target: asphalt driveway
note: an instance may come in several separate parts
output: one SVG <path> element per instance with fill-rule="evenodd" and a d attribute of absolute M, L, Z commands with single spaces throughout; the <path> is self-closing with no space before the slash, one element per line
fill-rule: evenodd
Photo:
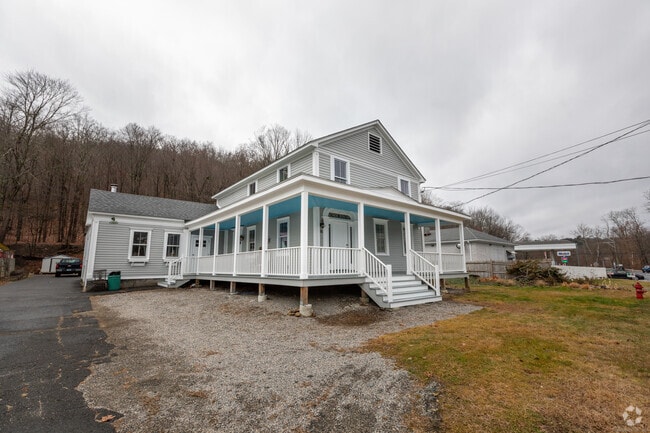
<path fill-rule="evenodd" d="M 113 432 L 111 423 L 100 423 L 95 420 L 111 412 L 89 409 L 81 393 L 74 388 L 89 375 L 88 365 L 103 362 L 107 359 L 111 346 L 106 343 L 104 334 L 93 317 L 84 313 L 91 309 L 88 295 L 81 292 L 78 278 L 68 277 L 36 276 L 31 278 L 0 286 L 0 432 Z"/>

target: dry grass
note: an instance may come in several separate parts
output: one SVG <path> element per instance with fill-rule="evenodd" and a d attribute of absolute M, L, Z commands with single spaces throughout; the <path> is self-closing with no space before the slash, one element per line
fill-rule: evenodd
<path fill-rule="evenodd" d="M 447 432 L 597 432 L 628 431 L 622 419 L 623 410 L 631 403 L 650 414 L 650 300 L 637 301 L 631 289 L 623 291 L 606 290 L 588 291 L 566 287 L 526 287 L 480 286 L 467 293 L 456 297 L 457 301 L 484 305 L 484 309 L 466 316 L 381 337 L 370 343 L 369 347 L 391 357 L 425 383 L 435 380 L 442 384 L 443 390 L 440 399 L 443 429 Z M 646 431 L 648 424 L 644 417 L 643 423 L 631 431 Z"/>

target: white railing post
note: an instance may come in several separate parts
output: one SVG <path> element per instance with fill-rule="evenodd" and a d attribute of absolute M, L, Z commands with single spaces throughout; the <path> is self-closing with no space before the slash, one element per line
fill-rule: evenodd
<path fill-rule="evenodd" d="M 357 246 L 359 251 L 358 256 L 358 262 L 359 272 L 362 276 L 365 272 L 366 268 L 365 254 L 363 254 L 363 250 L 365 247 L 365 213 L 364 202 L 357 203 L 357 240 L 358 244 Z"/>
<path fill-rule="evenodd" d="M 390 265 L 386 265 L 386 289 L 388 302 L 390 303 L 393 301 L 392 280 L 392 265 L 388 264 Z"/>
<path fill-rule="evenodd" d="M 219 245 L 220 237 L 219 223 L 217 221 L 215 224 L 215 234 L 214 238 L 213 255 L 213 259 L 212 276 L 216 275 L 216 257 L 218 254 Z"/>

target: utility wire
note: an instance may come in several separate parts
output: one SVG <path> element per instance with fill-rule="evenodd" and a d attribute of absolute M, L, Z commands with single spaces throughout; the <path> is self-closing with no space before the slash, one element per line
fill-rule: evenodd
<path fill-rule="evenodd" d="M 463 203 L 465 205 L 495 193 L 526 181 L 541 174 L 545 173 L 579 158 L 607 145 L 620 140 L 625 137 L 630 135 L 634 132 L 647 126 L 650 125 L 650 121 L 645 121 L 636 125 L 639 125 L 629 131 L 614 138 L 606 142 L 591 148 L 573 157 L 531 175 L 525 178 L 507 185 L 503 187 L 481 195 Z"/>
<path fill-rule="evenodd" d="M 433 187 L 430 189 L 441 189 L 447 187 L 461 184 L 494 176 L 512 171 L 519 170 L 517 167 L 557 154 L 609 136 L 617 133 L 623 131 L 642 125 L 641 127 L 647 126 L 650 120 L 646 120 L 641 122 L 625 127 L 579 143 L 559 149 L 549 153 L 496 170 L 492 171 L 463 180 L 438 187 Z M 624 135 L 626 139 L 649 131 L 644 131 L 634 134 Z M 551 159 L 520 168 L 524 168 L 553 160 Z M 600 148 L 600 144 L 588 149 Z M 553 159 L 557 159 L 572 154 L 568 154 Z M 583 151 L 578 151 L 575 153 L 582 152 Z M 640 129 L 639 127 L 634 130 Z"/>
<path fill-rule="evenodd" d="M 599 181 L 576 183 L 572 183 L 548 185 L 529 186 L 499 187 L 445 187 L 438 188 L 447 191 L 462 191 L 485 190 L 500 190 L 504 189 L 513 190 L 536 189 L 571 187 L 591 185 L 598 185 L 611 184 L 639 180 L 650 179 L 650 176 L 640 176 L 642 177 L 637 177 L 604 181 Z"/>

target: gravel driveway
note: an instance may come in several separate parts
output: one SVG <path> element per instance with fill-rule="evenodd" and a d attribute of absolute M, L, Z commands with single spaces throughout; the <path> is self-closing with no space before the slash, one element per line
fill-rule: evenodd
<path fill-rule="evenodd" d="M 256 295 L 231 295 L 224 290 L 190 289 L 162 289 L 93 297 L 93 310 L 113 346 L 110 362 L 93 366 L 91 375 L 78 387 L 91 407 L 105 408 L 125 415 L 114 423 L 118 432 L 382 432 L 408 432 L 405 419 L 411 413 L 423 413 L 423 399 L 416 397 L 421 390 L 408 374 L 377 354 L 358 350 L 363 343 L 380 335 L 468 313 L 477 307 L 448 302 L 384 311 L 372 306 L 361 306 L 357 296 L 346 294 L 329 295 L 325 292 L 310 297 L 316 318 L 300 318 L 286 315 L 299 304 L 296 296 L 269 294 L 271 299 L 259 304 Z"/>

